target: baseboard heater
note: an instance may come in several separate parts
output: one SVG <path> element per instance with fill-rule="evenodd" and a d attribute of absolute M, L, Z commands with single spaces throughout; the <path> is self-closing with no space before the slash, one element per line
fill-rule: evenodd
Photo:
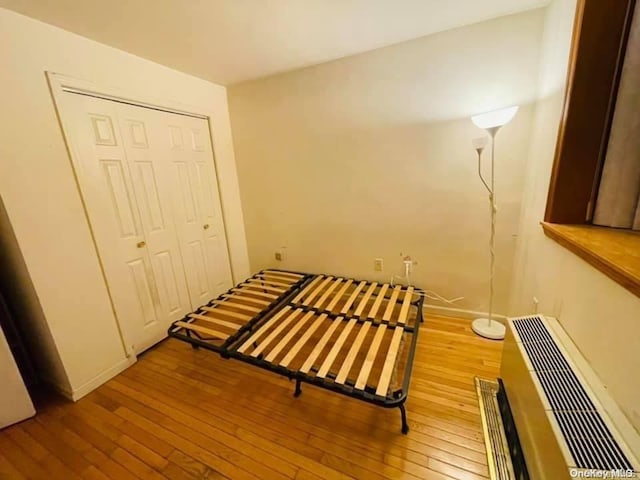
<path fill-rule="evenodd" d="M 476 379 L 481 409 L 491 477 L 495 479 L 540 480 L 559 480 L 577 478 L 640 478 L 638 458 L 640 451 L 640 437 L 557 321 L 552 318 L 537 315 L 508 319 L 507 334 L 505 339 L 500 379 L 496 382 Z"/>

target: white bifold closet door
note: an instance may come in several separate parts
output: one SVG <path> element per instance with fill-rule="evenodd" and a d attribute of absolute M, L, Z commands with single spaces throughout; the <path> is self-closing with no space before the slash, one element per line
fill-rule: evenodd
<path fill-rule="evenodd" d="M 161 112 L 158 119 L 162 122 L 162 132 L 168 132 L 170 143 L 167 159 L 170 166 L 168 170 L 171 177 L 171 191 L 177 231 L 187 275 L 187 280 L 192 304 L 194 308 L 207 302 L 231 286 L 231 279 L 218 185 L 213 166 L 209 131 L 206 121 L 196 118 Z"/>
<path fill-rule="evenodd" d="M 231 285 L 231 276 L 207 120 L 117 102 L 74 93 L 65 93 L 62 113 L 66 135 L 71 147 L 74 167 L 113 304 L 124 337 L 135 354 L 145 350 L 165 337 L 169 324 L 216 296 Z"/>

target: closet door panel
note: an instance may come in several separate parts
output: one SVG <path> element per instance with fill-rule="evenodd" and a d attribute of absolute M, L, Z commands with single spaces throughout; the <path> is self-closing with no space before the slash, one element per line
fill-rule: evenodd
<path fill-rule="evenodd" d="M 171 164 L 172 176 L 172 195 L 178 233 L 185 263 L 187 281 L 192 303 L 200 305 L 209 301 L 231 286 L 231 277 L 225 237 L 212 153 L 209 140 L 208 123 L 204 120 L 183 116 L 166 114 L 164 118 L 168 160 Z"/>
<path fill-rule="evenodd" d="M 206 262 L 204 249 L 201 241 L 197 240 L 188 243 L 189 267 L 194 278 L 196 290 L 196 295 L 203 300 L 211 296 L 211 293 L 206 271 Z"/>
<path fill-rule="evenodd" d="M 134 212 L 131 201 L 125 178 L 123 163 L 121 159 L 109 158 L 97 160 L 99 161 L 104 187 L 110 200 L 114 217 L 118 226 L 118 230 L 121 239 L 128 239 L 139 235 L 134 218 Z"/>
<path fill-rule="evenodd" d="M 140 195 L 145 205 L 146 221 L 148 227 L 151 232 L 162 232 L 166 231 L 166 227 L 163 212 L 160 203 L 158 188 L 154 166 L 151 161 L 137 161 L 134 166 L 137 171 L 135 177 L 137 180 L 137 187 L 141 190 Z"/>
<path fill-rule="evenodd" d="M 170 316 L 170 318 L 180 318 L 184 316 L 185 309 L 190 310 L 191 306 L 187 296 L 184 277 L 180 277 L 175 270 L 175 265 L 183 266 L 181 258 L 174 258 L 175 252 L 165 251 L 160 251 L 154 254 L 154 260 L 160 273 L 156 277 L 158 286 L 158 290 L 161 295 L 165 310 Z"/>
<path fill-rule="evenodd" d="M 176 161 L 173 163 L 173 167 L 175 174 L 175 180 L 179 193 L 178 208 L 180 219 L 185 223 L 191 225 L 196 226 L 197 217 L 196 210 L 196 200 L 193 195 L 193 190 L 191 187 L 191 183 L 189 171 L 189 164 L 185 161 Z"/>
<path fill-rule="evenodd" d="M 191 138 L 191 150 L 190 155 L 193 160 L 193 170 L 199 203 L 199 213 L 203 226 L 204 243 L 206 253 L 208 278 L 214 292 L 218 294 L 225 290 L 232 282 L 221 206 L 214 160 L 207 121 L 187 117 L 189 134 Z"/>
<path fill-rule="evenodd" d="M 157 322 L 157 318 L 154 303 L 154 294 L 150 282 L 152 275 L 148 263 L 143 257 L 129 262 L 128 263 L 132 280 L 135 286 L 135 291 L 142 313 L 142 319 L 144 326 L 148 326 Z"/>
<path fill-rule="evenodd" d="M 158 294 L 156 304 L 160 310 L 159 314 L 167 327 L 170 322 L 181 318 L 193 309 L 189 297 L 185 277 L 185 273 L 170 202 L 166 193 L 170 188 L 168 165 L 163 156 L 164 140 L 160 131 L 159 112 L 148 109 L 119 104 L 118 109 L 127 157 L 132 173 L 133 184 L 145 234 L 147 245 L 152 261 L 153 274 Z"/>
<path fill-rule="evenodd" d="M 117 109 L 115 103 L 75 94 L 68 94 L 64 100 L 64 114 L 67 139 L 73 152 L 73 164 L 109 289 L 115 312 L 129 346 L 135 352 L 141 351 L 158 341 L 163 329 L 154 301 L 158 296 L 155 285 L 151 259 L 146 248 L 139 248 L 139 244 L 144 241 L 144 233 L 118 123 Z"/>
<path fill-rule="evenodd" d="M 185 274 L 191 304 L 195 307 L 205 304 L 215 296 L 207 279 L 205 254 L 203 245 L 202 228 L 199 212 L 199 200 L 191 165 L 185 147 L 183 130 L 180 124 L 182 120 L 179 115 L 163 114 L 163 122 L 161 127 L 165 136 L 165 150 L 163 154 L 170 173 L 170 185 L 168 189 L 173 206 L 173 210 L 177 235 L 182 256 L 184 260 Z"/>
<path fill-rule="evenodd" d="M 227 268 L 227 264 L 225 261 L 227 257 L 226 246 L 223 239 L 212 230 L 211 234 L 205 234 L 205 241 L 207 256 L 208 273 L 210 281 L 214 286 L 214 291 L 221 293 L 226 290 L 231 282 L 229 273 Z"/>

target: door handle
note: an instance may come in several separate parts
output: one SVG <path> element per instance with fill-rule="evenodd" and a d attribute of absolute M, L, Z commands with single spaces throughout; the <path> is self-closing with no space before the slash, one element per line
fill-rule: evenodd
<path fill-rule="evenodd" d="M 203 229 L 207 230 L 208 228 L 209 230 L 210 226 L 209 224 L 205 224 L 203 227 Z"/>
<path fill-rule="evenodd" d="M 145 241 L 141 241 L 136 244 L 137 248 L 142 248 L 146 246 L 146 242 Z"/>

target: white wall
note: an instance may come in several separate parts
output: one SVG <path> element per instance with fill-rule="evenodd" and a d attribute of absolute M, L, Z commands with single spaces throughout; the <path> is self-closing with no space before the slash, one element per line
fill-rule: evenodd
<path fill-rule="evenodd" d="M 214 146 L 234 276 L 238 279 L 249 275 L 249 269 L 235 167 L 225 88 L 181 73 L 0 8 L 0 104 L 2 108 L 0 119 L 0 190 L 27 268 L 66 373 L 71 391 L 82 391 L 95 380 L 126 360 L 83 208 L 45 77 L 45 71 L 53 71 L 152 98 L 165 99 L 199 107 L 209 112 L 212 120 Z"/>
<path fill-rule="evenodd" d="M 321 65 L 230 87 L 229 100 L 252 269 L 275 265 L 312 272 L 327 272 L 388 281 L 391 273 L 402 273 L 401 252 L 419 262 L 414 272 L 414 283 L 450 297 L 461 295 L 466 297 L 457 307 L 470 310 L 487 310 L 487 298 L 489 209 L 487 196 L 476 174 L 476 161 L 471 139 L 483 133 L 470 122 L 469 115 L 512 104 L 523 105 L 519 115 L 498 135 L 497 184 L 499 206 L 497 299 L 495 311 L 505 313 L 518 220 L 532 106 L 537 90 L 539 43 L 542 30 L 543 10 L 535 10 L 441 33 Z M 275 263 L 273 251 L 282 246 L 287 246 L 287 262 Z M 382 257 L 386 263 L 383 275 L 373 272 L 373 257 Z"/>
<path fill-rule="evenodd" d="M 541 98 L 535 111 L 528 162 L 520 232 L 514 272 L 511 312 L 514 316 L 533 312 L 533 296 L 540 300 L 539 311 L 557 317 L 633 425 L 640 430 L 640 361 L 640 299 L 632 294 L 573 254 L 543 235 L 539 222 L 543 219 L 559 123 L 561 118 L 575 5 L 576 0 L 554 0 L 547 9 L 541 59 Z"/>

